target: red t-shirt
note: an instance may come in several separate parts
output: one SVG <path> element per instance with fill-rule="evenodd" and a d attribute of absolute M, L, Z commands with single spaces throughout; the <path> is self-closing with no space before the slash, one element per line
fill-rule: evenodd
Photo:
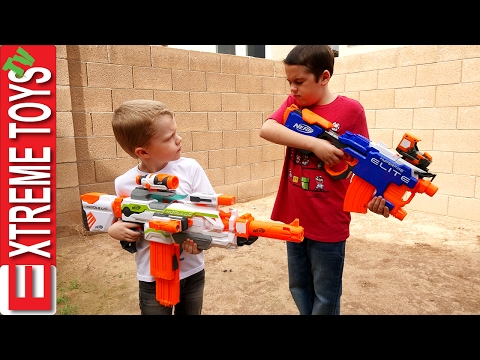
<path fill-rule="evenodd" d="M 298 217 L 300 226 L 304 227 L 305 237 L 313 240 L 325 242 L 337 242 L 346 240 L 349 236 L 350 213 L 343 211 L 343 202 L 351 179 L 337 180 L 333 179 L 325 170 L 322 162 L 315 154 L 306 155 L 296 149 L 287 147 L 285 157 L 284 164 L 277 195 L 271 216 L 271 220 L 289 223 Z M 335 125 L 334 129 L 340 135 L 347 131 L 369 137 L 364 108 L 358 101 L 344 96 L 339 95 L 332 103 L 325 105 L 308 107 L 308 109 L 321 116 Z M 269 118 L 283 124 L 283 116 L 286 108 L 294 103 L 301 108 L 294 98 L 290 95 L 280 107 Z"/>

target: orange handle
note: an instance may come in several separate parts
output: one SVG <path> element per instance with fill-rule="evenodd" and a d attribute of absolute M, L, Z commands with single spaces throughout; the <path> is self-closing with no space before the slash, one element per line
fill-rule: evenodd
<path fill-rule="evenodd" d="M 375 191 L 375 187 L 371 184 L 364 180 L 358 176 L 353 176 L 353 177 L 349 186 L 346 193 L 343 210 L 348 212 L 367 213 L 367 208 L 368 202 L 373 198 Z"/>

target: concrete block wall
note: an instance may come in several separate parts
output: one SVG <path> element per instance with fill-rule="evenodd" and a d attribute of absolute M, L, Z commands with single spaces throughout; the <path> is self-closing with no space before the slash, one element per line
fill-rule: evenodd
<path fill-rule="evenodd" d="M 282 61 L 168 48 L 160 45 L 57 45 L 57 238 L 83 232 L 79 196 L 84 192 L 97 191 L 114 194 L 113 182 L 116 177 L 137 163 L 116 144 L 110 123 L 113 110 L 124 101 L 136 98 L 152 99 L 162 101 L 175 111 L 179 132 L 183 139 L 183 156 L 195 158 L 205 169 L 216 191 L 237 196 L 237 201 L 242 202 L 276 193 L 285 148 L 265 141 L 258 136 L 263 120 L 282 103 L 289 92 Z M 433 198 L 419 193 L 406 208 L 455 217 L 479 220 L 480 190 L 480 76 L 477 70 L 480 59 L 480 46 L 408 46 L 337 58 L 331 85 L 332 91 L 356 98 L 365 106 L 372 140 L 385 142 L 390 148 L 396 145 L 405 131 L 410 131 L 421 138 L 419 149 L 431 153 L 434 160 L 429 170 L 438 174 L 435 180 L 439 190 Z"/>

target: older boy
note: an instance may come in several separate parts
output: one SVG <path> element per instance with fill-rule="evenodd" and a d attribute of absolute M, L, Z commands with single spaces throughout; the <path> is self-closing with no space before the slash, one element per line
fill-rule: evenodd
<path fill-rule="evenodd" d="M 333 166 L 341 162 L 344 156 L 344 152 L 326 140 L 320 139 L 294 132 L 283 125 L 283 116 L 286 109 L 293 104 L 297 105 L 300 109 L 307 108 L 333 123 L 339 134 L 349 131 L 369 137 L 364 109 L 358 101 L 339 95 L 334 95 L 329 89 L 328 85 L 334 70 L 334 55 L 329 45 L 297 45 L 289 53 L 284 61 L 286 77 L 290 85 L 291 93 L 285 101 L 264 123 L 259 136 L 269 141 L 286 146 L 285 160 L 275 204 L 272 212 L 271 219 L 285 222 L 292 218 L 299 218 L 306 234 L 303 243 L 287 243 L 287 254 L 289 278 L 289 288 L 300 314 L 340 314 L 340 304 L 346 240 L 349 236 L 350 213 L 343 211 L 343 203 L 350 180 L 334 180 L 325 171 L 324 165 Z M 384 199 L 375 196 L 368 205 L 369 210 L 387 217 L 389 213 Z M 306 155 L 296 149 L 310 150 L 312 154 Z M 296 179 L 311 180 L 301 182 Z"/>

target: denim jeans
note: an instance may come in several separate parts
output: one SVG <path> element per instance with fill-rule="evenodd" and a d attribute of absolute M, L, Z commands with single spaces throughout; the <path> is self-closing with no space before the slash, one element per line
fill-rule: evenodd
<path fill-rule="evenodd" d="M 345 253 L 345 247 L 346 241 L 330 243 L 315 241 L 305 238 L 302 243 L 287 242 L 287 252 L 289 283 L 289 288 L 296 305 L 301 315 L 340 315 L 340 299 L 342 292 L 342 281 Z"/>
<path fill-rule="evenodd" d="M 201 315 L 203 300 L 205 280 L 205 270 L 202 270 L 197 273 L 190 276 L 184 279 L 180 280 L 180 301 L 174 307 L 162 306 L 156 299 L 156 282 L 147 282 L 139 281 L 139 304 L 141 312 L 141 315 L 173 315 Z"/>

